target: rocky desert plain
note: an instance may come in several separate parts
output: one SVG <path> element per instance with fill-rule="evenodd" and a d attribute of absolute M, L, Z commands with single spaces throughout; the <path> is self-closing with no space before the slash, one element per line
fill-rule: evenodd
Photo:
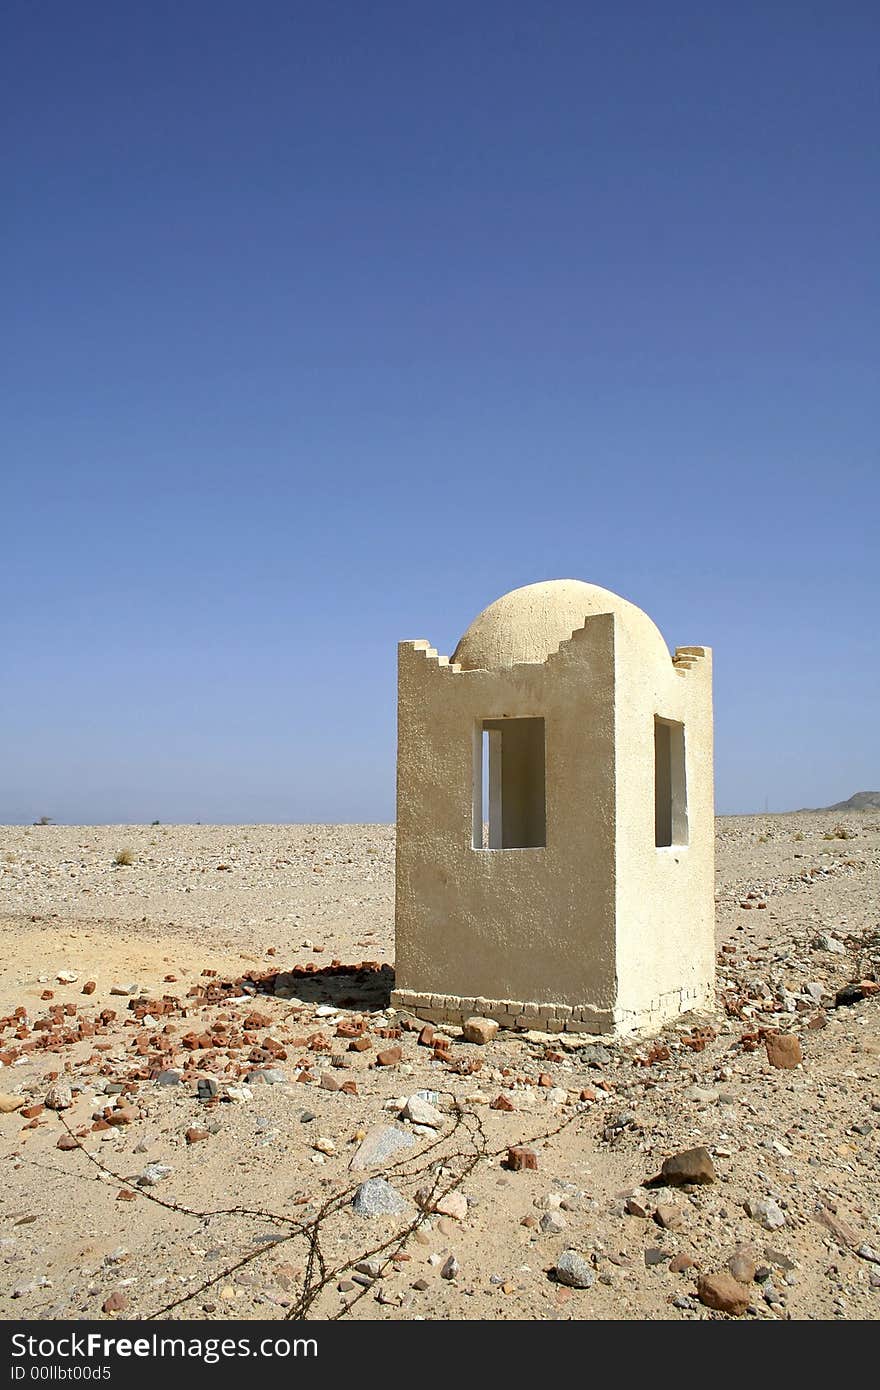
<path fill-rule="evenodd" d="M 880 809 L 717 819 L 717 1010 L 678 1019 L 655 1036 L 616 1040 L 572 1034 L 503 1031 L 477 1042 L 388 1007 L 393 977 L 394 828 L 386 825 L 17 827 L 0 828 L 0 1174 L 0 1295 L 4 1318 L 89 1319 L 876 1319 L 880 1304 Z"/>

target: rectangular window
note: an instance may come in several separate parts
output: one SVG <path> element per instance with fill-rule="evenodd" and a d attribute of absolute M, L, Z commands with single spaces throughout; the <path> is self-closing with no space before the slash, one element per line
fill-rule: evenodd
<path fill-rule="evenodd" d="M 655 847 L 685 846 L 688 842 L 687 800 L 686 790 L 684 726 L 680 723 L 655 717 L 654 726 L 655 770 Z"/>
<path fill-rule="evenodd" d="M 476 727 L 474 752 L 473 845 L 476 849 L 540 848 L 546 844 L 545 782 L 545 734 L 543 718 L 516 718 L 481 721 Z"/>

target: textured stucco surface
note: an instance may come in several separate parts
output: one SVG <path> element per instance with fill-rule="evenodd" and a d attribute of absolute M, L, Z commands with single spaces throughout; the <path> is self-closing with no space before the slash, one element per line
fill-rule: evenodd
<path fill-rule="evenodd" d="M 539 582 L 512 591 L 493 602 L 476 617 L 460 640 L 451 659 L 465 670 L 481 669 L 496 670 L 520 663 L 543 662 L 591 616 L 614 613 L 622 626 L 647 652 L 668 660 L 669 653 L 661 633 L 649 617 L 632 603 L 608 590 L 579 580 L 564 579 Z"/>
<path fill-rule="evenodd" d="M 422 641 L 399 644 L 396 999 L 433 1018 L 456 1018 L 477 1008 L 508 1023 L 538 1013 L 559 1027 L 634 1030 L 711 1001 L 714 975 L 711 659 L 705 648 L 687 649 L 673 659 L 653 622 L 635 606 L 599 587 L 567 579 L 525 587 L 489 606 L 464 634 L 452 664 Z M 474 849 L 474 751 L 484 722 L 526 717 L 545 720 L 546 845 L 523 849 Z M 654 716 L 685 724 L 689 837 L 688 846 L 654 847 Z"/>

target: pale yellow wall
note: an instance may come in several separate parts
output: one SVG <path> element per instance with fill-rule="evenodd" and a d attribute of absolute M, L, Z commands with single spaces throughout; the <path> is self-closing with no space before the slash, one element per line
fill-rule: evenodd
<path fill-rule="evenodd" d="M 711 654 L 704 648 L 679 649 L 675 662 L 648 616 L 606 591 L 567 580 L 518 591 L 484 610 L 456 652 L 470 662 L 502 660 L 498 653 L 525 652 L 530 659 L 494 669 L 460 669 L 421 642 L 400 644 L 396 936 L 396 1001 L 436 1018 L 486 1011 L 509 1023 L 523 1003 L 539 1005 L 549 1027 L 633 1030 L 654 1026 L 686 1009 L 711 1005 L 714 980 L 714 821 L 712 767 Z M 482 722 L 528 717 L 545 719 L 546 845 L 537 849 L 474 849 L 474 773 Z M 685 727 L 688 845 L 659 849 L 655 845 L 654 716 L 680 722 Z M 525 616 L 526 634 L 508 635 L 518 613 Z M 576 610 L 583 615 L 567 640 L 561 637 Z"/>
<path fill-rule="evenodd" d="M 623 1031 L 711 1003 L 714 983 L 714 825 L 712 747 L 711 652 L 688 658 L 694 664 L 674 666 L 671 660 L 646 663 L 641 647 L 622 632 L 617 647 L 619 690 L 627 693 L 616 704 L 617 769 L 617 817 L 616 942 L 618 985 L 616 1023 Z M 684 724 L 688 845 L 655 848 L 654 785 L 654 715 Z"/>
<path fill-rule="evenodd" d="M 399 650 L 399 708 L 396 957 L 397 988 L 419 992 L 567 1004 L 586 1003 L 608 1012 L 614 1005 L 613 903 L 614 618 L 596 616 L 548 662 L 515 666 L 500 672 L 455 670 L 407 642 Z M 472 838 L 473 738 L 477 722 L 505 717 L 543 716 L 546 740 L 546 847 L 475 851 Z"/>

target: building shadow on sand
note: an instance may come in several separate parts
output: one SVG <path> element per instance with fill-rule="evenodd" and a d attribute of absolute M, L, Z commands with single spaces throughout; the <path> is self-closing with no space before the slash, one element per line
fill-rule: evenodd
<path fill-rule="evenodd" d="M 259 982 L 260 992 L 315 1005 L 323 1004 L 363 1011 L 379 1011 L 388 1008 L 395 979 L 394 971 L 390 965 L 371 962 L 362 962 L 357 965 L 335 963 L 322 968 L 295 966 L 289 970 L 283 970 L 262 977 Z"/>

